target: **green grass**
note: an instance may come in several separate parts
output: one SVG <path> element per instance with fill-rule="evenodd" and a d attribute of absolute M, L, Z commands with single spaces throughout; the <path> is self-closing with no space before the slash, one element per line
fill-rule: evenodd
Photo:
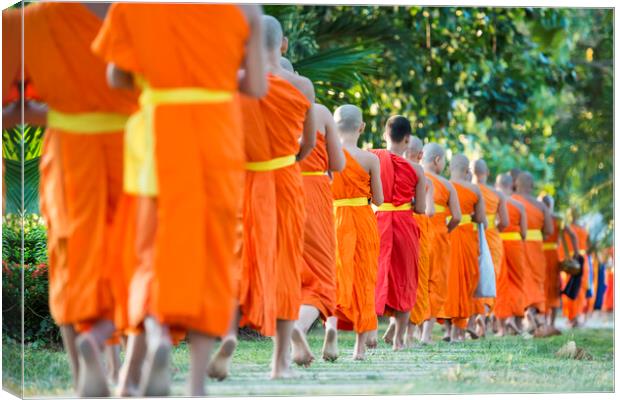
<path fill-rule="evenodd" d="M 562 336 L 542 339 L 524 339 L 520 337 L 490 338 L 451 345 L 440 341 L 440 330 L 435 331 L 436 345 L 416 348 L 397 353 L 392 352 L 387 345 L 380 343 L 379 348 L 369 351 L 367 360 L 360 362 L 351 360 L 354 337 L 352 333 L 342 332 L 339 337 L 340 359 L 333 364 L 318 360 L 309 369 L 297 368 L 298 378 L 285 381 L 272 381 L 268 380 L 271 349 L 271 340 L 242 340 L 235 355 L 231 378 L 223 382 L 208 382 L 209 394 L 220 396 L 237 395 L 315 395 L 469 393 L 538 392 L 608 392 L 614 390 L 613 359 L 613 330 L 609 328 L 589 328 L 565 332 Z M 65 355 L 61 352 L 27 347 L 25 351 L 25 396 L 70 395 L 71 377 Z M 184 395 L 184 381 L 188 371 L 188 346 L 182 343 L 173 353 L 173 395 Z M 8 389 L 9 384 L 19 386 L 19 372 L 11 365 L 19 360 L 19 346 L 3 342 L 4 383 Z M 573 340 L 594 356 L 592 361 L 557 359 L 554 354 L 565 342 Z M 319 359 L 323 332 L 321 327 L 316 327 L 309 336 L 309 344 Z"/>

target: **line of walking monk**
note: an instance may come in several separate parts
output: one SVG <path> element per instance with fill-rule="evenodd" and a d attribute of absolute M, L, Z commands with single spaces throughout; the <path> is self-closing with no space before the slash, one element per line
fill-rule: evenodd
<path fill-rule="evenodd" d="M 126 349 L 117 387 L 118 396 L 169 394 L 171 348 L 186 336 L 190 345 L 189 395 L 204 395 L 206 376 L 222 380 L 228 376 L 240 325 L 274 338 L 271 378 L 293 376 L 292 363 L 308 367 L 315 359 L 305 335 L 318 317 L 326 323 L 322 358 L 330 362 L 338 359 L 338 330 L 355 331 L 354 359 L 365 359 L 367 347 L 377 346 L 378 315 L 391 317 L 384 340 L 400 351 L 417 340 L 428 345 L 435 322 L 444 324 L 446 342 L 485 336 L 487 317 L 494 317 L 496 334 L 527 331 L 542 335 L 553 334 L 561 287 L 558 259 L 587 251 L 587 233 L 577 225 L 565 226 L 570 255 L 558 251 L 560 224 L 551 197 L 535 198 L 532 174 L 500 174 L 494 187 L 488 182 L 489 170 L 481 158 L 472 164 L 464 154 L 451 155 L 448 178 L 442 176 L 447 163 L 446 150 L 439 143 L 422 144 L 405 116 L 390 116 L 384 130 L 385 149 L 363 150 L 357 145 L 365 127 L 360 108 L 346 103 L 333 112 L 316 103 L 313 83 L 281 58 L 289 45 L 279 22 L 255 5 L 51 3 L 43 2 L 24 7 L 24 65 L 20 65 L 19 49 L 9 43 L 19 37 L 21 10 L 3 11 L 3 89 L 24 78 L 46 106 L 25 101 L 25 122 L 47 126 L 41 166 L 41 206 L 48 228 L 50 310 L 61 331 L 74 377 L 75 391 L 82 396 L 110 395 L 102 361 L 104 344 L 111 348 L 124 336 Z M 479 275 L 479 228 L 484 230 L 493 261 L 497 290 L 496 298 L 475 298 Z M 576 300 L 564 302 L 567 317 L 575 322 L 587 307 L 585 289 Z M 5 127 L 15 120 L 15 106 L 2 109 Z M 217 338 L 222 339 L 215 355 L 210 357 Z"/>

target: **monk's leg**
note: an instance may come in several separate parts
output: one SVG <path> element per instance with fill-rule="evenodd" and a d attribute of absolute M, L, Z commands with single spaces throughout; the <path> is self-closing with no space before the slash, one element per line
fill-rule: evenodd
<path fill-rule="evenodd" d="M 119 372 L 119 383 L 116 395 L 120 397 L 137 396 L 142 368 L 146 353 L 146 340 L 144 332 L 141 332 L 137 334 L 132 334 L 128 336 L 126 348 L 126 353 L 124 361 Z"/>
<path fill-rule="evenodd" d="M 293 361 L 298 365 L 308 367 L 314 359 L 314 357 L 307 341 L 306 334 L 314 322 L 319 316 L 319 311 L 316 307 L 308 305 L 302 305 L 300 308 L 299 317 L 294 325 L 292 335 L 292 353 Z"/>
<path fill-rule="evenodd" d="M 409 322 L 410 312 L 405 312 L 395 311 L 395 324 L 393 340 L 393 350 L 397 351 L 401 350 L 405 348 L 404 340 L 408 323 Z"/>
<path fill-rule="evenodd" d="M 377 341 L 378 335 L 377 329 L 374 330 L 369 332 L 368 332 L 366 336 L 366 346 L 369 348 L 373 349 L 377 347 L 378 339 Z"/>
<path fill-rule="evenodd" d="M 360 361 L 365 359 L 366 344 L 367 336 L 368 332 L 364 332 L 362 333 L 356 333 L 356 339 L 354 348 L 353 359 L 356 360 Z"/>
<path fill-rule="evenodd" d="M 451 330 L 452 332 L 451 325 L 451 321 L 449 320 L 444 320 L 443 327 L 444 334 L 442 338 L 443 341 L 450 342 L 451 338 Z"/>
<path fill-rule="evenodd" d="M 470 316 L 467 322 L 467 327 L 466 329 L 470 336 L 474 340 L 479 338 L 479 335 L 477 331 L 477 320 L 478 316 L 477 314 Z"/>
<path fill-rule="evenodd" d="M 525 316 L 526 324 L 523 328 L 530 333 L 534 332 L 536 328 L 535 310 L 533 307 L 529 307 L 526 309 Z"/>
<path fill-rule="evenodd" d="M 396 329 L 396 318 L 394 317 L 390 317 L 389 320 L 389 324 L 382 338 L 386 344 L 393 345 L 394 341 L 394 337 Z"/>
<path fill-rule="evenodd" d="M 78 386 L 79 366 L 76 344 L 76 340 L 77 334 L 74 327 L 71 325 L 60 325 L 60 331 L 63 343 L 63 346 L 68 356 L 70 367 L 73 379 L 73 386 L 76 391 Z"/>
<path fill-rule="evenodd" d="M 194 331 L 189 331 L 190 351 L 190 367 L 188 385 L 188 396 L 206 396 L 205 385 L 205 378 L 207 374 L 207 367 L 209 364 L 209 358 L 215 342 L 214 338 L 210 336 Z"/>
<path fill-rule="evenodd" d="M 323 346 L 322 351 L 322 356 L 325 361 L 335 361 L 338 357 L 338 345 L 337 328 L 338 320 L 336 316 L 332 316 L 327 318 L 325 326 L 325 337 Z"/>
<path fill-rule="evenodd" d="M 234 352 L 237 345 L 237 339 L 238 327 L 241 316 L 241 312 L 238 306 L 235 310 L 228 332 L 224 338 L 222 338 L 222 342 L 217 352 L 207 367 L 207 373 L 210 378 L 216 379 L 221 381 L 227 378 L 230 372 L 230 368 Z"/>
<path fill-rule="evenodd" d="M 111 344 L 105 346 L 105 355 L 107 371 L 107 375 L 110 382 L 114 385 L 118 383 L 120 364 L 120 344 Z"/>
<path fill-rule="evenodd" d="M 435 321 L 434 317 L 430 319 L 423 322 L 422 329 L 421 342 L 428 345 L 433 344 L 432 337 L 432 331 Z"/>
<path fill-rule="evenodd" d="M 105 397 L 109 396 L 109 391 L 106 376 L 104 370 L 101 350 L 105 345 L 105 341 L 115 332 L 115 326 L 110 320 L 101 320 L 92 325 L 90 329 L 80 334 L 76 340 L 76 344 L 78 359 L 78 387 L 77 392 L 79 396 L 86 397 Z"/>
<path fill-rule="evenodd" d="M 408 321 L 405 338 L 405 346 L 409 348 L 413 346 L 415 341 L 417 326 L 410 321 Z"/>
<path fill-rule="evenodd" d="M 289 378 L 293 376 L 289 358 L 289 354 L 291 349 L 291 339 L 295 321 L 278 319 L 276 323 L 276 335 L 274 339 L 274 345 L 272 365 L 271 379 Z"/>
<path fill-rule="evenodd" d="M 139 396 L 168 396 L 170 388 L 171 376 L 169 365 L 170 363 L 170 356 L 172 345 L 169 329 L 166 325 L 161 324 L 154 318 L 149 316 L 145 319 L 144 324 L 146 334 L 147 352 L 140 381 Z"/>
<path fill-rule="evenodd" d="M 497 337 L 501 337 L 505 336 L 505 319 L 502 319 L 496 318 L 497 329 L 495 333 L 496 338 Z"/>

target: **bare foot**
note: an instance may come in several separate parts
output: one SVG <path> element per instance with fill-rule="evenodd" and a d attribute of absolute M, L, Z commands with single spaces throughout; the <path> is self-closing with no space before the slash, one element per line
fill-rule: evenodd
<path fill-rule="evenodd" d="M 90 333 L 86 332 L 79 335 L 76 340 L 76 345 L 78 356 L 79 371 L 78 378 L 77 394 L 81 397 L 108 397 L 110 394 L 107 384 L 106 374 L 105 374 L 101 359 L 101 355 L 97 341 Z"/>
<path fill-rule="evenodd" d="M 169 366 L 170 362 L 170 355 L 172 346 L 169 340 L 163 337 L 158 337 L 148 350 L 146 356 L 139 390 L 140 396 L 166 396 L 169 394 L 171 379 L 171 375 Z"/>
<path fill-rule="evenodd" d="M 484 338 L 486 335 L 486 325 L 485 321 L 483 317 L 479 316 L 477 319 L 476 324 L 477 322 L 477 331 L 478 335 L 480 338 Z"/>
<path fill-rule="evenodd" d="M 376 348 L 378 343 L 377 340 L 377 331 L 375 330 L 370 332 L 369 332 L 366 339 L 366 347 L 371 349 L 375 349 Z"/>
<path fill-rule="evenodd" d="M 363 353 L 355 353 L 353 356 L 353 360 L 356 361 L 364 361 L 366 359 L 365 354 L 365 353 L 361 352 Z"/>
<path fill-rule="evenodd" d="M 390 323 L 384 334 L 382 338 L 383 338 L 384 342 L 389 345 L 392 345 L 394 341 L 394 337 L 395 333 L 396 325 L 392 323 Z"/>
<path fill-rule="evenodd" d="M 281 379 L 293 379 L 298 377 L 298 375 L 289 367 L 282 367 L 280 368 L 273 368 L 270 379 L 274 380 Z"/>
<path fill-rule="evenodd" d="M 225 338 L 224 338 L 217 353 L 207 367 L 207 375 L 211 378 L 221 381 L 227 378 L 229 374 L 234 351 L 237 345 L 237 338 L 230 336 Z"/>
<path fill-rule="evenodd" d="M 426 346 L 435 344 L 434 343 L 433 340 L 429 338 L 422 338 L 420 341 L 421 344 Z"/>
<path fill-rule="evenodd" d="M 405 350 L 406 348 L 405 344 L 401 341 L 403 340 L 395 340 L 392 346 L 392 350 L 396 352 L 399 351 Z"/>
<path fill-rule="evenodd" d="M 308 344 L 306 339 L 302 332 L 298 329 L 294 328 L 291 336 L 292 342 L 292 359 L 297 365 L 305 367 L 309 367 L 314 360 L 314 356 L 311 351 Z"/>
<path fill-rule="evenodd" d="M 337 332 L 333 329 L 326 329 L 325 337 L 322 352 L 322 357 L 325 361 L 334 362 L 338 357 L 338 353 Z"/>

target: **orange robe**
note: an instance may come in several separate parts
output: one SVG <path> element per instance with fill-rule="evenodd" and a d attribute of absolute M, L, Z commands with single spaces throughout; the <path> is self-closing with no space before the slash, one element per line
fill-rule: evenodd
<path fill-rule="evenodd" d="M 520 234 L 520 226 L 521 214 L 519 209 L 509 201 L 507 201 L 507 208 L 509 220 L 509 224 L 500 235 L 503 241 L 504 253 L 498 281 L 496 300 L 494 310 L 496 317 L 502 319 L 510 317 L 523 317 L 525 308 L 525 295 L 523 291 L 523 283 L 525 271 L 525 246 Z"/>
<path fill-rule="evenodd" d="M 488 227 L 485 231 L 485 236 L 487 241 L 494 267 L 497 289 L 498 279 L 501 272 L 501 267 L 503 259 L 503 244 L 499 232 L 496 227 L 496 221 L 498 214 L 498 210 L 500 201 L 500 197 L 492 190 L 483 184 L 477 185 L 480 189 L 485 203 L 485 207 L 487 214 Z M 487 306 L 492 310 L 495 303 L 495 298 L 482 298 L 476 300 Z"/>
<path fill-rule="evenodd" d="M 606 272 L 606 286 L 607 286 L 604 297 L 603 303 L 602 310 L 608 312 L 612 312 L 614 309 L 614 270 L 613 266 L 608 266 Z"/>
<path fill-rule="evenodd" d="M 545 313 L 545 299 L 546 259 L 544 254 L 542 238 L 538 238 L 530 235 L 538 235 L 542 236 L 542 231 L 544 223 L 544 213 L 539 208 L 532 204 L 520 195 L 514 194 L 513 198 L 524 206 L 527 214 L 528 234 L 525 243 L 526 272 L 524 276 L 524 291 L 526 299 L 526 308 L 533 307 L 537 309 L 540 313 Z"/>
<path fill-rule="evenodd" d="M 416 221 L 420 231 L 420 245 L 418 269 L 418 282 L 416 298 L 416 302 L 410 316 L 410 322 L 416 325 L 420 325 L 425 321 L 431 318 L 431 312 L 429 288 L 430 272 L 430 265 L 431 247 L 433 246 L 434 232 L 431 223 L 431 218 L 426 215 L 413 213 L 413 216 Z"/>
<path fill-rule="evenodd" d="M 420 233 L 416 221 L 412 218 L 411 209 L 396 211 L 376 211 L 377 221 L 380 237 L 380 252 L 375 299 L 377 315 L 390 314 L 394 311 L 409 312 L 413 309 L 416 299 L 418 273 Z M 411 202 L 416 195 L 415 190 L 418 178 L 413 168 L 407 160 L 386 150 L 371 150 L 380 159 L 381 177 L 385 204 L 391 204 L 397 207 Z"/>
<path fill-rule="evenodd" d="M 328 159 L 325 135 L 317 131 L 316 137 L 317 139 L 316 146 L 310 155 L 300 162 L 304 182 L 305 204 L 306 214 L 312 217 L 306 219 L 304 231 L 303 266 L 302 275 L 302 304 L 311 305 L 318 309 L 323 320 L 335 314 L 336 305 L 336 286 L 335 237 L 333 207 L 333 196 L 331 190 L 330 178 L 325 174 L 328 169 Z M 323 173 L 322 175 L 310 175 L 318 172 Z"/>
<path fill-rule="evenodd" d="M 275 336 L 276 312 L 276 293 L 273 285 L 276 275 L 276 234 L 277 230 L 276 195 L 274 171 L 246 171 L 243 212 L 242 248 L 240 266 L 235 282 L 242 315 L 241 326 L 247 325 L 257 330 L 264 336 Z M 272 159 L 270 140 L 261 106 L 261 101 L 272 101 L 273 90 L 269 90 L 265 97 L 261 100 L 239 95 L 245 135 L 245 149 L 247 161 L 252 162 L 266 161 Z"/>
<path fill-rule="evenodd" d="M 114 319 L 115 286 L 109 254 L 117 240 L 112 234 L 114 218 L 122 187 L 122 126 L 101 128 L 97 132 L 85 133 L 81 127 L 68 131 L 57 126 L 46 129 L 40 166 L 41 172 L 40 195 L 41 211 L 45 218 L 48 230 L 49 276 L 49 303 L 52 316 L 58 325 L 73 324 L 79 331 L 87 328 L 90 322 L 100 319 Z M 90 44 L 101 26 L 101 20 L 80 3 L 37 3 L 24 7 L 24 77 L 35 86 L 40 97 L 49 106 L 51 116 L 54 111 L 72 115 L 83 113 L 113 113 L 121 118 L 130 114 L 135 108 L 135 96 L 109 89 L 105 79 L 105 64 L 91 53 Z M 19 69 L 13 62 L 20 57 L 20 49 L 14 46 L 18 37 L 11 35 L 3 37 L 4 68 L 11 64 L 3 73 L 3 83 L 20 80 Z M 4 29 L 21 25 L 21 9 L 3 10 Z"/>
<path fill-rule="evenodd" d="M 546 277 L 545 282 L 546 304 L 546 309 L 549 310 L 560 306 L 561 288 L 558 247 L 559 230 L 558 219 L 553 218 L 553 234 L 544 239 L 543 245 L 546 261 Z"/>
<path fill-rule="evenodd" d="M 360 206 L 341 206 L 335 207 L 336 244 L 336 278 L 337 308 L 336 313 L 339 329 L 346 329 L 361 333 L 377 329 L 378 322 L 375 307 L 375 289 L 379 255 L 379 237 L 376 218 L 369 204 Z M 361 198 L 371 199 L 370 176 L 345 149 L 346 166 L 343 171 L 334 174 L 332 189 L 334 200 Z"/>
<path fill-rule="evenodd" d="M 450 214 L 449 207 L 449 200 L 450 192 L 446 186 L 438 179 L 430 174 L 425 174 L 426 178 L 432 181 L 434 190 L 435 215 L 428 219 L 428 232 L 432 239 L 429 257 L 429 272 L 428 291 L 430 311 L 431 317 L 437 317 L 445 302 L 447 297 L 448 289 L 447 283 L 450 258 L 450 235 L 448 232 L 446 220 Z"/>
<path fill-rule="evenodd" d="M 303 183 L 299 164 L 296 164 L 273 171 L 276 184 L 277 233 L 276 276 L 276 290 L 277 318 L 284 320 L 297 320 L 302 301 L 301 280 L 303 265 L 304 228 L 306 216 Z M 272 157 L 276 158 L 293 155 L 299 153 L 299 140 L 302 134 L 306 113 L 311 105 L 307 98 L 289 82 L 271 74 L 269 80 L 270 89 L 274 94 L 272 98 L 263 100 L 261 104 L 271 145 Z"/>
<path fill-rule="evenodd" d="M 570 320 L 572 320 L 583 314 L 586 303 L 586 292 L 588 288 L 589 265 L 586 257 L 588 234 L 585 229 L 575 224 L 571 224 L 570 228 L 576 234 L 579 252 L 584 258 L 581 280 L 581 284 L 577 298 L 573 300 L 564 295 L 562 299 L 563 315 Z M 569 235 L 565 232 L 565 236 L 570 254 L 568 256 L 569 258 L 574 252 L 573 247 Z M 569 278 L 567 274 L 563 273 L 565 284 Z M 563 258 L 568 257 L 561 248 L 561 253 Z"/>
<path fill-rule="evenodd" d="M 15 83 L 22 80 L 21 71 L 22 47 L 22 20 L 21 9 L 7 9 L 2 12 L 2 36 L 3 40 L 2 47 L 2 100 L 3 106 L 11 101 L 16 101 L 19 97 L 19 92 Z"/>
<path fill-rule="evenodd" d="M 451 255 L 450 259 L 447 284 L 448 288 L 446 301 L 439 317 L 443 319 L 451 319 L 456 326 L 463 329 L 467 324 L 467 319 L 477 311 L 474 296 L 479 277 L 479 267 L 478 263 L 479 253 L 479 246 L 477 233 L 472 222 L 460 222 L 462 223 L 451 232 L 450 239 Z M 452 182 L 456 190 L 463 216 L 474 214 L 475 205 L 481 200 L 474 192 L 457 183 Z"/>
<path fill-rule="evenodd" d="M 230 94 L 230 100 L 184 104 L 159 104 L 154 107 L 153 133 L 157 186 L 157 230 L 155 238 L 153 261 L 153 278 L 149 296 L 149 312 L 162 323 L 219 337 L 227 332 L 234 307 L 234 298 L 231 277 L 238 207 L 243 188 L 245 155 L 241 124 L 233 94 L 237 89 L 237 74 L 243 60 L 245 45 L 249 35 L 249 27 L 241 9 L 232 5 L 180 4 L 138 4 L 116 3 L 111 6 L 101 31 L 93 46 L 104 59 L 122 69 L 140 75 L 154 90 L 171 90 L 188 87 L 196 87 Z M 189 145 L 178 151 L 180 138 Z"/>

